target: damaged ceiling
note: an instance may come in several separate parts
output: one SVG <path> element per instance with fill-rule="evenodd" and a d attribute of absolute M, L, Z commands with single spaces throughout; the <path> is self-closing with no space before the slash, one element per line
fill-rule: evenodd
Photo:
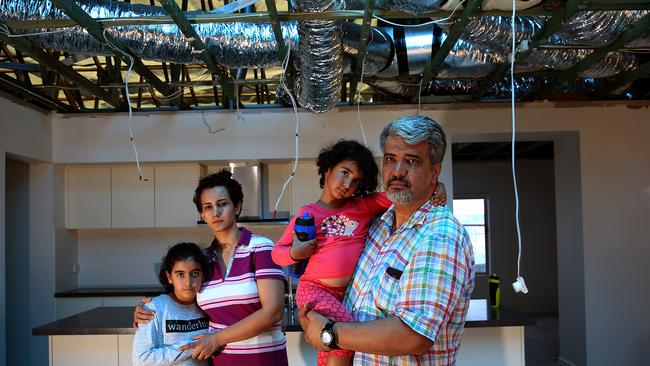
<path fill-rule="evenodd" d="M 510 100 L 511 0 L 297 0 L 283 1 L 151 0 L 114 1 L 108 0 L 0 0 L 0 89 L 41 108 L 64 113 L 86 113 L 126 111 L 129 105 L 136 111 L 289 107 L 288 89 L 301 107 L 313 112 L 325 112 L 338 105 L 361 104 L 498 102 Z M 575 101 L 650 100 L 650 2 L 630 0 L 516 0 L 514 82 L 518 101 L 550 100 Z"/>

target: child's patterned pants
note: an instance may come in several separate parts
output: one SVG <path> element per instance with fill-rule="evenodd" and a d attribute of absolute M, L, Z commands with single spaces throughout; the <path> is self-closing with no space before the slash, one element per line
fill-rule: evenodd
<path fill-rule="evenodd" d="M 353 320 L 351 315 L 341 303 L 347 287 L 332 287 L 316 280 L 304 279 L 300 279 L 296 292 L 296 302 L 299 307 L 307 303 L 311 305 L 313 310 L 330 319 L 343 322 L 352 322 Z M 354 352 L 347 350 L 335 350 L 328 352 L 318 352 L 318 366 L 326 366 L 328 355 L 339 357 L 351 357 Z"/>

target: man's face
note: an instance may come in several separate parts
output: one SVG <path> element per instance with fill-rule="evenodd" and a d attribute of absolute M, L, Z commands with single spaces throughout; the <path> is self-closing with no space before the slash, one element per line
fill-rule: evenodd
<path fill-rule="evenodd" d="M 440 163 L 432 164 L 429 155 L 429 148 L 426 141 L 415 145 L 410 145 L 404 142 L 401 138 L 390 136 L 385 140 L 382 170 L 382 176 L 384 185 L 388 198 L 398 206 L 410 206 L 419 207 L 434 193 L 441 167 Z"/>

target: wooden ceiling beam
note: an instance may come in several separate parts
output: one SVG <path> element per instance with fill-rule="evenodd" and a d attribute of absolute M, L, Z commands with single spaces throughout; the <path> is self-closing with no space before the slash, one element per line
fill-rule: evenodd
<path fill-rule="evenodd" d="M 367 52 L 368 43 L 371 30 L 370 28 L 375 6 L 375 0 L 367 0 L 364 11 L 364 15 L 361 32 L 360 31 L 359 48 L 356 56 L 354 74 L 352 79 L 349 99 L 351 103 L 356 96 L 356 92 L 360 86 L 360 83 L 363 76 L 363 65 Z"/>
<path fill-rule="evenodd" d="M 211 49 L 207 49 L 204 43 L 194 29 L 181 9 L 174 0 L 159 0 L 162 6 L 175 22 L 181 31 L 195 50 L 200 51 L 200 56 L 207 66 L 211 73 L 217 76 L 221 87 L 224 92 L 225 96 L 231 100 L 234 100 L 234 95 L 232 79 L 226 70 L 217 63 L 215 55 Z M 228 102 L 223 105 L 228 105 Z"/>
<path fill-rule="evenodd" d="M 458 20 L 451 27 L 446 38 L 437 51 L 427 63 L 422 73 L 422 84 L 424 88 L 427 88 L 433 77 L 437 75 L 444 61 L 464 30 L 470 19 L 480 8 L 483 0 L 468 0 Z"/>
<path fill-rule="evenodd" d="M 0 85 L 4 85 L 9 89 L 18 94 L 23 96 L 27 101 L 32 100 L 33 103 L 46 110 L 55 110 L 62 113 L 68 113 L 75 112 L 73 108 L 58 101 L 50 98 L 44 95 L 39 91 L 33 88 L 31 88 L 27 85 L 19 80 L 11 78 L 3 74 L 0 74 Z"/>
<path fill-rule="evenodd" d="M 591 53 L 586 56 L 570 69 L 557 73 L 548 84 L 547 89 L 551 90 L 563 83 L 577 78 L 579 74 L 606 57 L 608 53 L 622 48 L 631 41 L 650 32 L 650 14 L 648 14 L 625 29 L 615 40 L 604 46 L 596 49 Z"/>
<path fill-rule="evenodd" d="M 518 53 L 516 56 L 515 63 L 521 63 L 531 54 L 533 50 L 539 46 L 541 42 L 547 39 L 559 30 L 562 25 L 575 15 L 581 4 L 586 0 L 569 0 L 564 4 L 553 12 L 542 28 L 537 31 L 531 38 L 529 42 L 529 47 L 527 51 Z M 488 77 L 481 81 L 481 87 L 477 92 L 473 94 L 473 99 L 478 99 L 491 90 L 495 85 L 503 80 L 510 69 L 510 63 L 505 63 L 499 65 Z"/>
<path fill-rule="evenodd" d="M 79 25 L 86 29 L 93 37 L 103 44 L 109 43 L 116 48 L 115 55 L 128 64 L 132 64 L 134 70 L 145 78 L 153 87 L 164 95 L 169 95 L 173 92 L 172 88 L 164 83 L 150 70 L 146 67 L 138 57 L 134 56 L 132 52 L 126 47 L 122 43 L 119 39 L 113 37 L 110 33 L 106 32 L 104 26 L 99 23 L 95 20 L 87 13 L 73 0 L 51 0 L 51 2 Z M 177 99 L 175 99 L 170 102 L 180 109 L 191 109 L 188 105 Z"/>
<path fill-rule="evenodd" d="M 7 43 L 12 45 L 15 49 L 27 54 L 42 65 L 53 71 L 92 94 L 96 95 L 109 104 L 119 110 L 124 110 L 124 105 L 118 100 L 111 97 L 110 93 L 98 86 L 75 71 L 71 68 L 63 64 L 57 59 L 53 57 L 25 37 L 8 37 L 4 34 L 0 34 L 0 39 Z"/>

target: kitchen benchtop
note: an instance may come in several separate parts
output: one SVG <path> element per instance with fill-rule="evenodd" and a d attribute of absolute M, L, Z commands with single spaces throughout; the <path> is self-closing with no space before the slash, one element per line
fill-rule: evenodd
<path fill-rule="evenodd" d="M 56 292 L 54 296 L 58 298 L 93 297 L 142 296 L 142 297 L 151 296 L 156 296 L 165 293 L 160 285 L 156 286 L 125 287 L 98 287 L 78 288 L 64 291 Z"/>
<path fill-rule="evenodd" d="M 132 322 L 133 318 L 133 307 L 99 307 L 94 309 L 75 315 L 41 326 L 32 329 L 32 335 L 94 335 L 117 334 L 133 334 Z M 467 319 L 465 324 L 465 328 L 486 327 L 498 327 L 535 325 L 535 319 L 522 313 L 503 307 L 498 310 L 490 310 L 485 300 L 478 299 L 471 301 Z M 283 325 L 286 332 L 301 331 L 297 316 L 289 317 L 285 315 Z"/>

